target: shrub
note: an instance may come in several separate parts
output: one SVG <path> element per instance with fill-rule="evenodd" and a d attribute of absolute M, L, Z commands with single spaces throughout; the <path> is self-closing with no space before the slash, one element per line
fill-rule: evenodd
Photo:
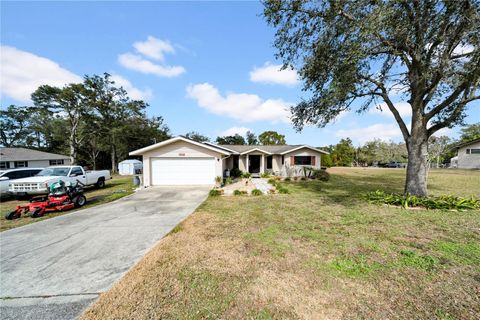
<path fill-rule="evenodd" d="M 303 176 L 299 179 L 302 181 L 306 181 L 307 179 L 307 177 Z"/>
<path fill-rule="evenodd" d="M 268 181 L 268 183 L 274 186 L 275 186 L 275 185 L 277 182 L 278 181 L 273 178 L 270 178 Z"/>
<path fill-rule="evenodd" d="M 284 188 L 285 187 L 281 187 L 276 190 L 281 194 L 287 194 L 289 193 L 288 189 Z"/>
<path fill-rule="evenodd" d="M 225 180 L 225 185 L 232 184 L 233 183 L 233 179 L 231 177 L 227 177 Z"/>
<path fill-rule="evenodd" d="M 260 190 L 258 189 L 254 189 L 251 191 L 251 195 L 254 196 L 259 196 L 263 194 L 264 193 Z"/>
<path fill-rule="evenodd" d="M 271 174 L 267 172 L 265 172 L 261 174 L 261 178 L 270 178 L 271 176 Z"/>
<path fill-rule="evenodd" d="M 378 191 L 367 193 L 366 198 L 371 203 L 401 206 L 405 208 L 410 207 L 423 207 L 429 209 L 445 209 L 443 210 L 454 209 L 460 210 L 467 209 L 480 209 L 480 201 L 472 196 L 469 198 L 465 198 L 447 195 L 436 197 L 435 196 L 419 197 L 412 195 L 386 194 L 385 192 L 377 190 Z"/>
<path fill-rule="evenodd" d="M 242 171 L 240 169 L 236 168 L 232 168 L 230 171 L 230 176 L 236 178 L 241 176 L 242 175 Z"/>
<path fill-rule="evenodd" d="M 234 196 L 238 196 L 242 195 L 242 192 L 239 190 L 234 190 L 233 193 Z"/>
<path fill-rule="evenodd" d="M 293 176 L 293 181 L 296 181 L 300 178 L 296 176 L 294 178 Z"/>
<path fill-rule="evenodd" d="M 285 181 L 289 181 L 292 179 L 289 177 L 287 177 L 283 180 Z"/>
<path fill-rule="evenodd" d="M 223 190 L 221 189 L 212 189 L 211 191 L 210 189 L 209 196 L 214 197 L 219 196 L 223 194 Z"/>
<path fill-rule="evenodd" d="M 223 180 L 221 176 L 217 176 L 215 179 L 216 183 L 220 184 L 222 181 Z"/>
<path fill-rule="evenodd" d="M 316 179 L 322 181 L 329 181 L 330 177 L 330 175 L 327 171 L 323 170 L 314 170 L 312 173 L 311 177 L 314 179 Z"/>
<path fill-rule="evenodd" d="M 271 194 L 275 194 L 276 190 L 277 189 L 272 188 L 268 190 L 268 193 Z"/>
<path fill-rule="evenodd" d="M 247 172 L 242 172 L 242 178 L 246 178 L 247 179 L 251 177 L 251 174 Z"/>

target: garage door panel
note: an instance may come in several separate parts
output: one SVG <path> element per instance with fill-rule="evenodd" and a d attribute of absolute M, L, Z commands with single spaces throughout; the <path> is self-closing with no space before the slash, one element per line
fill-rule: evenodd
<path fill-rule="evenodd" d="M 214 158 L 153 158 L 151 164 L 152 185 L 211 185 L 214 183 L 215 173 L 215 163 Z"/>

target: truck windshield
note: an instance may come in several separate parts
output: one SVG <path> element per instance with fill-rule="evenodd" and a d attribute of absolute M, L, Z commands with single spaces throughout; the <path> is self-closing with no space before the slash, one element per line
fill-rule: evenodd
<path fill-rule="evenodd" d="M 46 168 L 41 171 L 36 175 L 40 176 L 67 176 L 68 172 L 69 172 L 70 168 L 57 167 L 55 168 Z"/>

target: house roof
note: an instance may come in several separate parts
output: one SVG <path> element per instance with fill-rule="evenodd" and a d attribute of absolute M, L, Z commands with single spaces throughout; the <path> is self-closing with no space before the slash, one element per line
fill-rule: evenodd
<path fill-rule="evenodd" d="M 466 142 L 460 144 L 455 147 L 457 148 L 461 148 L 475 143 L 480 142 L 480 138 L 476 139 Z"/>
<path fill-rule="evenodd" d="M 179 141 L 183 141 L 218 152 L 225 155 L 238 154 L 247 154 L 254 151 L 259 151 L 270 155 L 274 154 L 281 155 L 304 148 L 310 149 L 319 153 L 328 154 L 326 151 L 306 145 L 218 145 L 207 142 L 198 142 L 187 138 L 183 136 L 178 136 L 143 148 L 128 153 L 131 155 L 140 155 L 151 150 Z"/>
<path fill-rule="evenodd" d="M 69 159 L 69 157 L 64 155 L 57 154 L 40 151 L 31 149 L 23 148 L 0 147 L 0 155 L 1 161 L 23 161 L 46 160 Z"/>
<path fill-rule="evenodd" d="M 231 153 L 229 152 L 224 150 L 218 147 L 217 147 L 207 144 L 195 141 L 182 136 L 178 136 L 152 145 L 133 151 L 128 154 L 131 155 L 141 155 L 149 151 L 178 141 L 182 141 L 196 145 L 222 154 L 228 155 Z"/>
<path fill-rule="evenodd" d="M 245 154 L 250 152 L 256 150 L 262 151 L 269 154 L 277 154 L 281 155 L 304 148 L 307 148 L 324 154 L 328 154 L 328 152 L 306 145 L 219 145 L 219 147 L 224 148 L 228 148 L 240 154 Z"/>

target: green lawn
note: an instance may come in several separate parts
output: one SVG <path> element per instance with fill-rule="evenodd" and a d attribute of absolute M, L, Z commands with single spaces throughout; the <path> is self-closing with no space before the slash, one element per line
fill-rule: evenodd
<path fill-rule="evenodd" d="M 0 203 L 0 231 L 3 231 L 17 227 L 47 219 L 86 208 L 113 201 L 120 198 L 133 193 L 134 188 L 131 177 L 116 176 L 111 180 L 107 181 L 105 187 L 101 189 L 97 189 L 93 187 L 89 187 L 85 188 L 85 195 L 87 199 L 87 203 L 84 207 L 63 212 L 50 213 L 40 218 L 32 218 L 29 216 L 22 216 L 21 218 L 13 220 L 6 220 L 5 215 L 9 212 L 15 209 L 16 206 L 24 204 L 28 202 L 28 200 L 19 201 L 11 199 L 11 200 L 6 199 Z"/>
<path fill-rule="evenodd" d="M 380 169 L 332 168 L 330 182 L 313 181 L 284 183 L 291 194 L 254 197 L 218 197 L 210 198 L 144 257 L 123 279 L 107 292 L 83 315 L 84 319 L 359 319 L 477 319 L 480 311 L 480 211 L 407 210 L 369 204 L 362 198 L 365 193 L 379 189 L 391 192 L 402 192 L 404 171 L 400 169 Z M 451 194 L 480 197 L 480 171 L 431 171 L 429 178 L 431 194 Z"/>

